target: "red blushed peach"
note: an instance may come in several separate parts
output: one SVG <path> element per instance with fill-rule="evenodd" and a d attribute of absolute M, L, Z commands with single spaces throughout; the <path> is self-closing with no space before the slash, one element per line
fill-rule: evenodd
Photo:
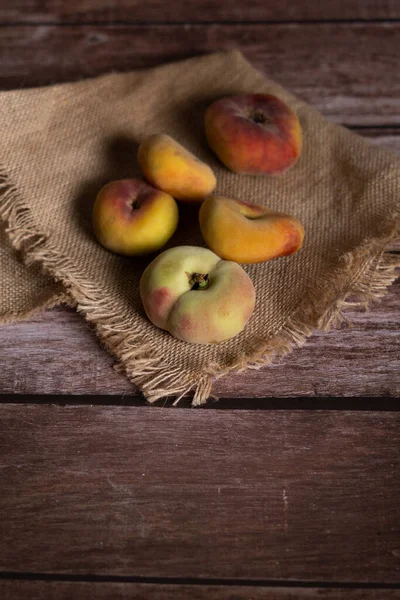
<path fill-rule="evenodd" d="M 261 206 L 241 201 L 211 195 L 202 205 L 199 214 L 200 226 L 203 237 L 208 247 L 223 259 L 235 261 L 241 263 L 256 263 L 295 253 L 301 248 L 304 236 L 304 230 L 302 225 L 296 218 L 286 214 L 272 211 Z"/>
<path fill-rule="evenodd" d="M 205 132 L 210 146 L 224 165 L 234 172 L 246 174 L 276 174 L 283 173 L 296 162 L 301 153 L 302 141 L 302 133 L 300 124 L 296 114 L 280 99 L 275 96 L 266 94 L 254 94 L 229 97 L 218 100 L 209 106 L 205 115 Z"/>
<path fill-rule="evenodd" d="M 144 175 L 149 182 L 156 187 L 168 193 L 175 198 L 184 201 L 202 201 L 215 189 L 216 179 L 210 167 L 201 161 L 190 152 L 168 135 L 160 134 L 155 134 L 143 141 L 138 149 L 138 160 Z"/>
<path fill-rule="evenodd" d="M 167 250 L 160 255 L 145 269 L 140 282 L 140 292 L 143 305 L 148 317 L 153 324 L 170 332 L 174 337 L 187 342 L 205 344 L 217 343 L 230 339 L 243 330 L 253 311 L 255 300 L 255 291 L 251 280 L 242 268 L 236 263 L 222 260 L 207 248 L 181 246 Z"/>
<path fill-rule="evenodd" d="M 106 248 L 116 253 L 129 256 L 150 253 L 160 249 L 175 232 L 178 222 L 178 208 L 174 199 L 169 195 L 152 187 L 142 180 L 134 179 L 125 179 L 111 182 L 104 186 L 97 195 L 93 210 L 93 225 L 95 234 L 99 242 Z"/>

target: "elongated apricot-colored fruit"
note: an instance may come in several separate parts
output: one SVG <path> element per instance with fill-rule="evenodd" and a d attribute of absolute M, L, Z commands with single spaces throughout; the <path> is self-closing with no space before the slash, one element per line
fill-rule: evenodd
<path fill-rule="evenodd" d="M 151 184 L 177 199 L 184 201 L 202 201 L 215 189 L 216 181 L 214 174 L 210 167 L 196 157 L 190 152 L 168 135 L 160 134 L 155 134 L 143 141 L 138 150 L 138 160 L 144 175 Z"/>
<path fill-rule="evenodd" d="M 292 254 L 296 252 L 301 248 L 304 236 L 304 229 L 301 223 L 293 216 L 267 209 L 262 206 L 228 198 L 215 196 L 210 196 L 201 206 L 199 215 L 201 232 L 208 247 L 221 258 L 242 263 L 259 263 L 275 258 Z"/>

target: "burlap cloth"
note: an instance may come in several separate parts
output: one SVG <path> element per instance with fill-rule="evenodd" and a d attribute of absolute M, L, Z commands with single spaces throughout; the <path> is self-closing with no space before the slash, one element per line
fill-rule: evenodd
<path fill-rule="evenodd" d="M 373 146 L 344 128 L 329 123 L 318 112 L 254 70 L 239 52 L 223 52 L 152 69 L 124 74 L 114 74 L 76 83 L 0 94 L 1 135 L 0 140 L 0 215 L 7 225 L 8 237 L 30 267 L 24 266 L 1 232 L 0 242 L 1 276 L 1 317 L 4 322 L 64 298 L 59 282 L 77 304 L 78 311 L 93 324 L 103 345 L 115 355 L 119 365 L 150 401 L 171 395 L 177 398 L 193 389 L 195 405 L 210 397 L 213 378 L 235 370 L 268 364 L 276 355 L 286 353 L 295 344 L 301 344 L 314 328 L 327 328 L 339 322 L 345 306 L 365 306 L 372 299 L 381 297 L 395 277 L 397 257 L 384 252 L 397 233 L 400 191 L 400 161 L 395 155 Z M 218 181 L 216 193 L 259 203 L 294 215 L 304 224 L 306 235 L 303 249 L 294 256 L 245 267 L 256 287 L 256 309 L 244 332 L 229 342 L 207 346 L 185 344 L 153 326 L 144 316 L 139 297 L 139 278 L 149 259 L 122 258 L 103 249 L 94 239 L 91 226 L 91 209 L 97 190 L 109 180 L 140 175 L 136 158 L 137 146 L 145 136 L 158 132 L 168 133 L 213 167 Z M 261 91 L 278 95 L 297 111 L 304 131 L 304 150 L 298 163 L 287 173 L 277 178 L 235 175 L 223 167 L 209 149 L 204 136 L 203 119 L 206 107 L 219 96 Z M 195 208 L 183 206 L 179 230 L 168 246 L 183 244 L 203 245 Z"/>

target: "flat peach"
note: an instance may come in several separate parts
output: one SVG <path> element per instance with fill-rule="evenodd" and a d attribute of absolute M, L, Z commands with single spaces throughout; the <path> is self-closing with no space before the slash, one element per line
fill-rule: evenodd
<path fill-rule="evenodd" d="M 234 262 L 221 260 L 219 256 L 205 248 L 186 246 L 179 246 L 165 251 L 156 258 L 145 270 L 140 281 L 140 293 L 144 308 L 150 321 L 158 327 L 167 330 L 175 337 L 186 342 L 202 344 L 220 343 L 233 337 L 242 331 L 253 312 L 255 300 L 255 291 L 251 280 L 241 266 Z"/>
<path fill-rule="evenodd" d="M 300 155 L 302 146 L 302 131 L 297 115 L 284 101 L 277 97 L 269 94 L 252 94 L 224 98 L 216 101 L 208 107 L 205 117 L 205 131 L 209 144 L 224 165 L 234 172 L 245 174 L 277 174 L 282 173 L 295 164 Z"/>
<path fill-rule="evenodd" d="M 278 257 L 290 255 L 296 252 L 301 248 L 304 236 L 304 230 L 302 224 L 294 217 L 283 213 L 271 211 L 259 205 L 217 196 L 210 196 L 201 206 L 199 214 L 200 226 L 203 237 L 208 247 L 219 256 L 224 259 L 244 263 L 260 263 Z"/>
<path fill-rule="evenodd" d="M 138 160 L 144 175 L 151 184 L 169 194 L 175 198 L 184 201 L 202 201 L 215 189 L 216 179 L 210 167 L 198 159 L 190 152 L 168 135 L 158 134 L 148 137 L 140 146 L 138 152 Z"/>
<path fill-rule="evenodd" d="M 169 195 L 152 187 L 142 180 L 134 179 L 111 181 L 101 189 L 96 198 L 92 214 L 94 232 L 99 242 L 106 248 L 116 253 L 129 256 L 151 253 L 161 248 L 173 234 L 177 228 L 179 215 L 176 201 Z"/>

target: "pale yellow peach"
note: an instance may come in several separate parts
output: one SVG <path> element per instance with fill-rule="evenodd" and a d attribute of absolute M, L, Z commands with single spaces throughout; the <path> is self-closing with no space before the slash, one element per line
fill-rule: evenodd
<path fill-rule="evenodd" d="M 175 337 L 186 342 L 204 344 L 220 343 L 233 337 L 242 331 L 253 312 L 255 300 L 255 291 L 251 280 L 244 270 L 236 263 L 222 260 L 207 248 L 180 246 L 164 251 L 145 269 L 140 282 L 140 292 L 143 305 L 149 320 L 158 327 L 168 331 Z"/>

